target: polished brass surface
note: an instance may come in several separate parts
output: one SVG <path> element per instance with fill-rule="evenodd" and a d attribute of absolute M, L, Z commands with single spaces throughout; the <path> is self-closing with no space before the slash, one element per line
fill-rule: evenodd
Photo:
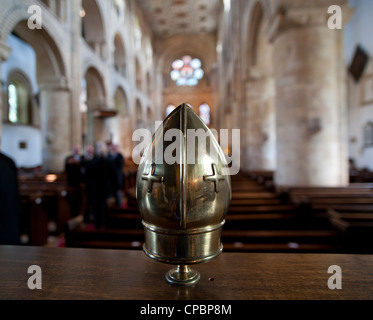
<path fill-rule="evenodd" d="M 184 286 L 191 286 L 195 284 L 199 281 L 200 277 L 200 276 L 199 272 L 190 268 L 189 266 L 185 265 L 178 265 L 177 267 L 172 269 L 166 273 L 165 277 L 167 281 L 168 282 L 175 285 Z"/>
<path fill-rule="evenodd" d="M 198 281 L 197 272 L 189 270 L 186 265 L 209 261 L 221 253 L 222 245 L 220 240 L 222 228 L 231 197 L 231 188 L 229 172 L 225 157 L 217 141 L 209 129 L 191 107 L 183 103 L 171 113 L 153 135 L 152 143 L 145 151 L 138 167 L 136 195 L 143 221 L 145 236 L 144 251 L 149 257 L 165 263 L 181 265 L 167 274 L 166 278 L 171 284 L 189 285 Z M 191 132 L 203 134 L 197 138 Z"/>

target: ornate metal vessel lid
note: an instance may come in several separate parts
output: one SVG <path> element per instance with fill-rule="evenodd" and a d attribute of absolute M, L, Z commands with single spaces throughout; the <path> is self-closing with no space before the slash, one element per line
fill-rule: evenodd
<path fill-rule="evenodd" d="M 144 152 L 138 168 L 136 193 L 140 211 L 142 216 L 145 234 L 144 252 L 150 257 L 162 262 L 180 265 L 175 269 L 170 271 L 166 277 L 169 282 L 184 285 L 189 285 L 198 281 L 199 274 L 189 269 L 186 265 L 208 261 L 221 253 L 222 245 L 220 240 L 222 228 L 231 197 L 231 189 L 229 172 L 224 154 L 212 133 L 199 116 L 186 104 L 182 104 L 168 116 L 154 134 L 152 142 Z"/>

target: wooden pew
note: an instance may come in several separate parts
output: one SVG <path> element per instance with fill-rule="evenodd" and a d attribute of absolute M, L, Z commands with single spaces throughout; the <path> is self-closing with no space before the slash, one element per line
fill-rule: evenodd
<path fill-rule="evenodd" d="M 22 202 L 22 209 L 20 219 L 20 231 L 22 235 L 27 235 L 29 239 L 27 244 L 35 246 L 42 246 L 46 245 L 48 236 L 48 213 L 43 207 L 43 198 L 38 194 L 31 194 L 21 196 Z"/>
<path fill-rule="evenodd" d="M 342 213 L 330 207 L 327 212 L 329 219 L 334 230 L 338 231 L 342 239 L 342 242 L 345 252 L 358 253 L 366 253 L 373 254 L 373 213 L 360 213 L 358 212 Z"/>
<path fill-rule="evenodd" d="M 224 250 L 228 251 L 259 252 L 340 252 L 341 247 L 338 243 L 338 233 L 334 231 L 324 230 L 244 230 L 240 231 L 234 230 L 223 230 L 222 235 L 222 239 Z"/>
<path fill-rule="evenodd" d="M 108 209 L 108 214 L 106 220 L 105 226 L 99 229 L 94 228 L 93 223 L 89 224 L 83 222 L 83 218 L 77 219 L 71 219 L 67 224 L 65 232 L 66 238 L 66 246 L 70 247 L 101 248 L 124 249 L 141 249 L 144 241 L 144 235 L 143 226 L 141 222 L 141 216 L 138 207 L 123 208 L 113 206 Z"/>
<path fill-rule="evenodd" d="M 37 177 L 26 178 L 19 180 L 19 188 L 22 199 L 23 199 L 21 228 L 23 233 L 29 237 L 28 245 L 46 245 L 48 235 L 60 235 L 64 230 L 65 225 L 71 217 L 70 197 L 75 196 L 75 189 L 67 186 L 66 181 L 62 179 L 54 182 L 46 182 L 45 178 Z M 49 226 L 55 226 L 53 230 Z"/>
<path fill-rule="evenodd" d="M 325 228 L 325 225 L 316 221 L 305 220 L 299 214 L 297 205 L 284 203 L 276 192 L 270 192 L 258 182 L 252 180 L 246 176 L 241 175 L 232 179 L 232 201 L 229 208 L 222 234 L 222 239 L 225 250 L 231 251 L 304 252 L 339 252 L 339 246 L 336 238 L 337 232 Z M 132 242 L 138 245 L 139 250 L 143 241 L 143 227 L 134 192 L 129 199 L 130 207 L 126 209 L 114 207 L 110 209 L 107 228 L 100 230 L 84 229 L 84 224 L 74 230 L 70 230 L 68 245 L 75 246 L 86 246 L 106 248 L 134 248 Z"/>

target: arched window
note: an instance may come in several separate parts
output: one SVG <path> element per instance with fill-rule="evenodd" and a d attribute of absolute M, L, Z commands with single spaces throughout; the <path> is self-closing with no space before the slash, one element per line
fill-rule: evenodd
<path fill-rule="evenodd" d="M 136 50 L 140 50 L 141 48 L 142 36 L 142 32 L 139 19 L 136 15 L 134 18 L 134 32 L 135 48 Z"/>
<path fill-rule="evenodd" d="M 125 77 L 127 76 L 126 55 L 125 49 L 122 37 L 119 33 L 117 33 L 114 38 L 114 67 L 116 71 L 120 74 Z"/>
<path fill-rule="evenodd" d="M 364 127 L 364 147 L 372 147 L 373 145 L 373 122 L 369 121 Z"/>
<path fill-rule="evenodd" d="M 184 55 L 181 59 L 176 59 L 172 64 L 172 70 L 170 76 L 172 80 L 176 81 L 176 85 L 181 86 L 193 86 L 197 85 L 199 80 L 203 78 L 204 72 L 201 67 L 202 65 L 201 61 L 197 58 L 192 59 L 192 57 L 188 55 Z"/>
<path fill-rule="evenodd" d="M 136 116 L 135 114 L 136 120 L 136 124 L 137 128 L 140 128 L 143 122 L 144 121 L 142 112 L 142 108 L 141 104 L 139 100 L 137 100 L 136 103 Z"/>
<path fill-rule="evenodd" d="M 142 89 L 143 84 L 142 83 L 142 72 L 140 63 L 138 58 L 136 58 L 135 66 L 136 70 L 136 86 L 139 91 L 143 90 Z"/>
<path fill-rule="evenodd" d="M 204 121 L 206 125 L 210 125 L 210 108 L 208 104 L 206 103 L 204 103 L 199 106 L 199 114 L 200 118 Z"/>
<path fill-rule="evenodd" d="M 175 108 L 176 110 L 176 107 L 174 105 L 170 104 L 166 107 L 165 114 L 166 118 Z"/>
<path fill-rule="evenodd" d="M 27 83 L 20 79 L 14 79 L 9 82 L 8 89 L 8 122 L 14 123 L 31 124 L 32 121 L 31 116 L 31 107 L 30 92 L 29 87 Z"/>

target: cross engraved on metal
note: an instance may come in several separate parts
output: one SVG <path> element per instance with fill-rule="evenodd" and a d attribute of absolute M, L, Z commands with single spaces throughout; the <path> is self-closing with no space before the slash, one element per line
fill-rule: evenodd
<path fill-rule="evenodd" d="M 215 192 L 218 193 L 219 191 L 219 181 L 224 181 L 224 176 L 218 173 L 216 166 L 216 164 L 212 164 L 212 170 L 213 174 L 211 175 L 204 175 L 203 177 L 204 181 L 213 181 L 214 183 L 215 188 Z"/>
<path fill-rule="evenodd" d="M 152 191 L 154 182 L 162 182 L 164 181 L 164 177 L 162 176 L 157 176 L 153 173 L 155 173 L 156 164 L 153 162 L 151 166 L 151 169 L 148 174 L 142 174 L 142 180 L 147 180 L 148 182 L 147 190 L 150 194 Z"/>

